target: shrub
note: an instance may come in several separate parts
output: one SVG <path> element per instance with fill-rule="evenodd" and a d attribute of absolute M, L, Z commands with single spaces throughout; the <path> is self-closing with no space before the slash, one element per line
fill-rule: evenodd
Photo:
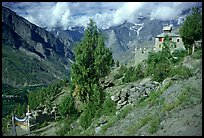
<path fill-rule="evenodd" d="M 142 63 L 139 63 L 136 68 L 135 72 L 136 76 L 136 80 L 144 78 L 145 74 L 144 75 L 144 70 L 142 66 Z"/>
<path fill-rule="evenodd" d="M 152 121 L 151 119 L 150 124 L 149 133 L 153 134 L 154 133 L 158 130 L 159 126 L 159 125 L 161 121 L 160 117 L 154 117 L 156 118 L 152 118 Z"/>
<path fill-rule="evenodd" d="M 173 76 L 177 75 L 178 77 L 187 78 L 192 76 L 192 73 L 190 69 L 184 66 L 177 66 L 179 67 L 172 68 L 169 74 L 169 75 L 173 77 Z"/>
<path fill-rule="evenodd" d="M 116 110 L 116 103 L 109 97 L 107 97 L 103 104 L 102 109 L 103 114 L 107 116 L 110 115 L 115 114 Z"/>
<path fill-rule="evenodd" d="M 57 135 L 62 136 L 66 135 L 71 129 L 70 124 L 73 122 L 71 118 L 66 118 L 62 121 L 60 129 L 57 131 L 56 132 Z"/>
<path fill-rule="evenodd" d="M 185 50 L 176 50 L 172 52 L 172 56 L 177 58 L 171 58 L 172 63 L 174 63 L 174 64 L 179 62 L 180 61 L 186 56 L 187 56 L 187 51 Z"/>
<path fill-rule="evenodd" d="M 134 82 L 132 81 L 136 80 L 135 68 L 134 67 L 130 67 L 130 69 L 129 67 L 125 73 L 124 77 L 122 81 L 124 82 L 122 83 Z"/>
<path fill-rule="evenodd" d="M 194 59 L 198 59 L 202 58 L 202 50 L 200 49 L 196 51 L 192 54 L 192 56 Z"/>
<path fill-rule="evenodd" d="M 156 53 L 150 53 L 150 55 L 148 57 L 147 62 L 148 66 L 147 64 L 147 69 L 145 73 L 145 76 L 152 76 L 154 81 L 162 82 L 168 75 L 169 72 L 171 68 L 171 62 L 169 58 L 165 57 L 165 53 L 164 55 L 163 51 L 160 51 Z"/>
<path fill-rule="evenodd" d="M 66 117 L 68 115 L 72 116 L 77 114 L 77 111 L 74 104 L 74 100 L 72 96 L 67 96 L 63 98 L 62 101 L 59 106 L 59 111 L 61 115 L 61 116 Z"/>
<path fill-rule="evenodd" d="M 90 126 L 93 121 L 94 115 L 95 117 L 95 112 L 97 111 L 95 106 L 92 104 L 87 104 L 85 107 L 85 109 L 81 115 L 79 119 L 79 122 L 81 126 L 85 129 L 86 129 Z"/>
<path fill-rule="evenodd" d="M 121 65 L 121 66 L 118 71 L 118 73 L 114 75 L 114 79 L 118 79 L 122 77 L 123 77 L 124 73 L 127 71 L 127 67 L 125 65 Z"/>

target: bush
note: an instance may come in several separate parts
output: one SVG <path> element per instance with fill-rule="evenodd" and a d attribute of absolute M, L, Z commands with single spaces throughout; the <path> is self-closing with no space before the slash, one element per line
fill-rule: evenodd
<path fill-rule="evenodd" d="M 192 76 L 192 73 L 190 69 L 184 66 L 179 66 L 175 68 L 172 68 L 169 74 L 171 75 L 169 76 L 173 76 L 172 77 L 176 75 L 177 76 L 183 78 L 187 78 Z"/>
<path fill-rule="evenodd" d="M 200 49 L 196 51 L 192 54 L 192 58 L 197 59 L 198 59 L 202 58 L 202 50 Z"/>
<path fill-rule="evenodd" d="M 123 80 L 122 78 L 123 83 L 133 82 L 138 80 L 144 78 L 145 75 L 144 70 L 142 66 L 142 63 L 140 63 L 136 68 L 134 67 L 130 67 L 126 69 L 125 74 Z"/>
<path fill-rule="evenodd" d="M 185 50 L 174 50 L 176 51 L 172 52 L 172 56 L 177 58 L 175 59 L 176 58 L 171 58 L 172 63 L 174 63 L 174 64 L 179 62 L 180 61 L 186 56 L 187 56 L 187 51 Z"/>
<path fill-rule="evenodd" d="M 107 98 L 106 99 L 103 104 L 102 107 L 102 113 L 107 116 L 110 115 L 115 114 L 116 110 L 116 103 L 109 97 Z"/>
<path fill-rule="evenodd" d="M 56 132 L 57 135 L 62 136 L 66 135 L 71 129 L 70 125 L 73 121 L 72 118 L 65 118 L 62 122 L 59 130 L 57 131 Z"/>
<path fill-rule="evenodd" d="M 136 71 L 135 69 L 136 80 L 144 78 L 145 75 L 144 70 L 142 66 L 142 63 L 139 63 L 137 66 Z"/>
<path fill-rule="evenodd" d="M 175 57 L 181 58 L 187 56 L 188 55 L 186 50 L 176 50 L 172 52 L 172 55 Z"/>
<path fill-rule="evenodd" d="M 159 126 L 159 125 L 161 121 L 160 117 L 154 117 L 156 118 L 152 118 L 152 121 L 151 119 L 150 124 L 149 133 L 153 134 L 154 133 L 158 130 Z"/>
<path fill-rule="evenodd" d="M 63 98 L 62 101 L 59 106 L 59 111 L 61 115 L 61 116 L 65 117 L 69 115 L 70 116 L 76 115 L 77 113 L 77 111 L 74 104 L 74 100 L 72 96 L 67 96 Z"/>
<path fill-rule="evenodd" d="M 95 106 L 92 104 L 87 104 L 85 107 L 85 109 L 81 115 L 79 119 L 79 122 L 81 126 L 85 129 L 86 129 L 90 126 L 93 121 L 94 115 L 95 117 L 95 112 L 97 111 Z"/>
<path fill-rule="evenodd" d="M 123 80 L 122 79 L 123 83 L 125 83 L 132 82 L 136 80 L 135 68 L 134 67 L 130 67 L 130 69 L 129 67 L 125 73 Z"/>

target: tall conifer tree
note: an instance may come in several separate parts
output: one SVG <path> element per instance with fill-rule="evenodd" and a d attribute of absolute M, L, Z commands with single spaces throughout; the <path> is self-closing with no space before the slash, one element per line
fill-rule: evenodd
<path fill-rule="evenodd" d="M 90 101 L 101 104 L 102 100 L 102 92 L 101 88 L 99 84 L 99 79 L 104 78 L 109 72 L 114 62 L 113 60 L 111 51 L 107 48 L 105 46 L 104 40 L 102 35 L 101 35 L 97 29 L 97 26 L 95 22 L 91 19 L 87 26 L 85 30 L 85 34 L 80 43 L 76 46 L 74 50 L 75 56 L 75 63 L 73 63 L 71 71 L 71 78 L 72 82 L 75 87 L 75 91 L 77 91 L 77 94 L 76 94 L 83 103 L 87 103 Z"/>

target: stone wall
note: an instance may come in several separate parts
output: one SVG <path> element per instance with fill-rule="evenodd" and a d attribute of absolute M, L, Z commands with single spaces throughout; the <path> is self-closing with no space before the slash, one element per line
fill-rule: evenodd
<path fill-rule="evenodd" d="M 160 87 L 162 85 L 158 82 L 154 81 L 146 81 L 148 82 L 137 84 L 131 84 L 127 86 L 121 90 L 116 93 L 115 95 L 111 96 L 111 98 L 115 103 L 116 101 L 117 105 L 116 109 L 118 110 L 120 109 L 125 105 L 134 103 L 143 97 L 149 96 L 149 93 L 157 91 Z"/>

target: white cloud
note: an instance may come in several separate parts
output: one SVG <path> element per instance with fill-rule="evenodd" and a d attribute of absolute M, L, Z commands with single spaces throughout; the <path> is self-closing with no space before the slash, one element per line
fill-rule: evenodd
<path fill-rule="evenodd" d="M 77 25 L 81 26 L 86 26 L 89 21 L 89 18 L 93 18 L 96 22 L 99 28 L 105 28 L 116 25 L 122 24 L 125 20 L 135 23 L 137 16 L 140 12 L 144 14 L 150 13 L 150 19 L 170 20 L 173 19 L 179 15 L 181 11 L 203 3 L 195 2 L 153 2 L 155 3 L 149 2 L 4 2 L 3 5 L 9 8 L 25 18 L 31 22 L 42 27 L 47 27 L 49 30 L 53 27 L 62 27 L 65 29 L 71 26 L 75 26 Z"/>
<path fill-rule="evenodd" d="M 138 10 L 144 5 L 144 3 L 138 2 L 128 2 L 126 3 L 120 8 L 116 11 L 113 17 L 113 23 L 115 24 L 119 24 L 125 21 L 126 20 L 131 22 L 134 21 L 135 15 L 135 14 L 137 11 Z"/>
<path fill-rule="evenodd" d="M 150 20 L 156 19 L 163 20 L 171 20 L 175 19 L 180 12 L 179 11 L 179 10 L 171 8 L 172 7 L 160 7 L 155 10 L 151 12 L 150 16 Z"/>
<path fill-rule="evenodd" d="M 153 19 L 166 20 L 170 20 L 174 19 L 180 15 L 181 11 L 194 7 L 192 6 L 197 6 L 201 4 L 198 2 L 160 2 L 162 3 L 158 3 L 157 7 L 156 5 L 155 7 L 152 11 L 150 15 L 150 19 L 153 20 Z"/>

